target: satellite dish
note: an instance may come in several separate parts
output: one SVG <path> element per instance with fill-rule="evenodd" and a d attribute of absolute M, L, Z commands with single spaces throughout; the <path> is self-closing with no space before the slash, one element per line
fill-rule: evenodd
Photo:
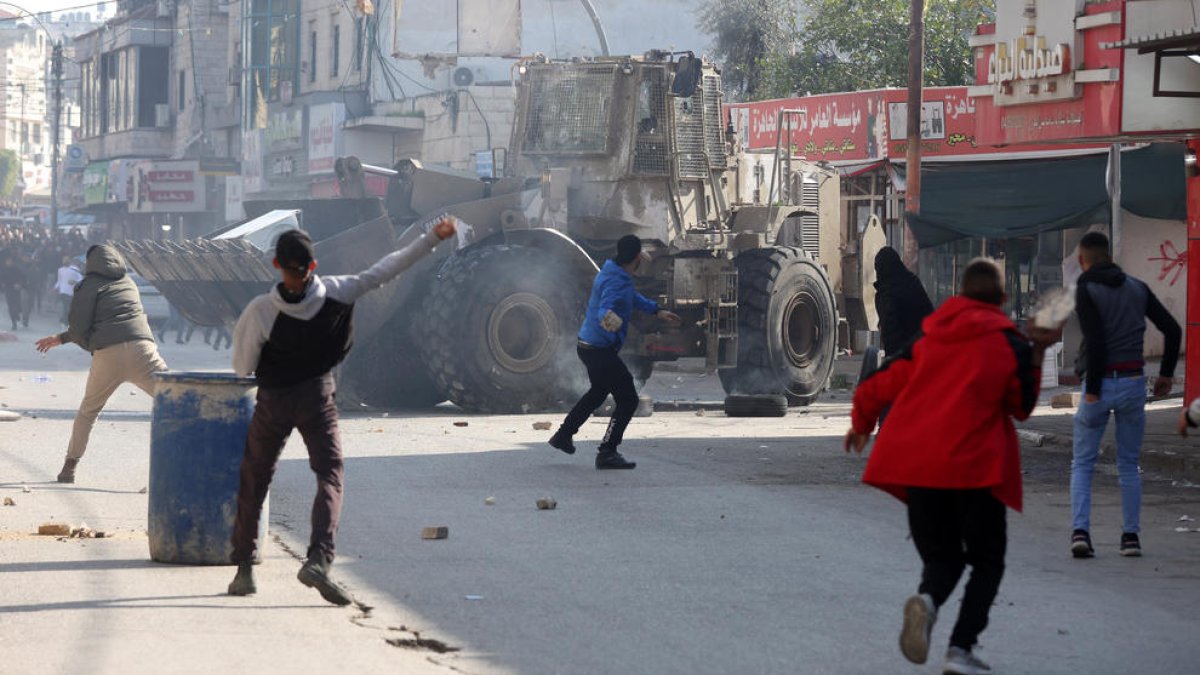
<path fill-rule="evenodd" d="M 474 74 L 468 67 L 458 67 L 453 73 L 453 81 L 456 86 L 463 87 L 470 86 L 474 81 Z"/>

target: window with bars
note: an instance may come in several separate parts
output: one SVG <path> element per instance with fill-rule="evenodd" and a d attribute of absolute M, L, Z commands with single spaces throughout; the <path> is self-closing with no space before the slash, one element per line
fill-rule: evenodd
<path fill-rule="evenodd" d="M 616 66 L 603 65 L 569 70 L 553 68 L 532 68 L 529 74 L 529 103 L 524 136 L 524 152 L 531 154 L 602 154 L 608 151 L 610 113 Z"/>
<path fill-rule="evenodd" d="M 639 88 L 638 104 L 635 118 L 636 136 L 634 147 L 633 173 L 643 175 L 667 175 L 669 171 L 669 138 L 666 133 L 668 122 L 666 80 L 666 70 L 660 67 L 642 68 L 642 78 Z"/>

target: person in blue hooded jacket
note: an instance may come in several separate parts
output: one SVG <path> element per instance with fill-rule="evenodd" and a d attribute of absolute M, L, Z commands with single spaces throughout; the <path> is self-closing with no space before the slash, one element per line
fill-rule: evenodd
<path fill-rule="evenodd" d="M 627 460 L 616 450 L 639 402 L 633 377 L 619 355 L 628 331 L 629 322 L 634 309 L 677 324 L 681 319 L 673 313 L 659 308 L 658 304 L 637 293 L 632 275 L 646 258 L 642 251 L 641 241 L 637 236 L 628 235 L 618 240 L 616 256 L 605 263 L 594 282 L 585 317 L 578 335 L 577 353 L 587 370 L 591 387 L 581 398 L 549 441 L 550 445 L 568 454 L 574 454 L 573 436 L 611 393 L 614 398 L 616 406 L 594 462 L 597 469 L 633 469 L 637 464 Z"/>

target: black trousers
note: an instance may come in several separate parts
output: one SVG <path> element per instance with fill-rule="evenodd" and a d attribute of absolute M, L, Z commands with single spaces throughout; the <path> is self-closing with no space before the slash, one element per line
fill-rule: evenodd
<path fill-rule="evenodd" d="M 257 524 L 281 453 L 292 430 L 298 429 L 306 445 L 310 467 L 317 477 L 317 490 L 312 509 L 312 527 L 308 557 L 320 552 L 329 563 L 333 561 L 335 553 L 334 540 L 339 523 L 343 497 L 343 464 L 333 378 L 328 374 L 294 386 L 276 389 L 259 389 L 240 469 L 240 482 L 232 544 L 233 548 L 232 561 L 236 563 L 252 560 L 260 544 L 257 539 Z"/>
<path fill-rule="evenodd" d="M 929 594 L 940 609 L 955 588 L 967 564 L 972 568 L 965 590 L 957 621 L 952 632 L 950 645 L 970 650 L 976 643 L 978 636 L 987 626 L 989 613 L 1004 573 L 1007 538 L 1005 506 L 986 489 L 972 490 L 950 490 L 919 488 L 908 488 L 908 517 L 913 540 L 924 565 L 919 592 Z"/>
<path fill-rule="evenodd" d="M 604 403 L 609 394 L 613 395 L 616 405 L 601 446 L 601 450 L 615 450 L 622 440 L 624 432 L 637 409 L 638 397 L 633 378 L 625 364 L 620 358 L 616 348 L 596 348 L 580 345 L 577 350 L 580 359 L 586 367 L 591 386 L 566 417 L 560 429 L 567 434 L 573 436 L 593 413 Z"/>

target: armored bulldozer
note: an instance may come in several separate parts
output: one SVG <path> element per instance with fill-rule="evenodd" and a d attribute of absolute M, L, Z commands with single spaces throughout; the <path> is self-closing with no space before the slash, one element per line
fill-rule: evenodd
<path fill-rule="evenodd" d="M 448 399 L 469 410 L 504 413 L 559 409 L 570 405 L 587 385 L 574 353 L 576 334 L 599 263 L 613 254 L 618 238 L 633 233 L 642 239 L 651 260 L 638 279 L 639 290 L 685 319 L 679 328 L 638 320 L 623 354 L 636 378 L 648 379 L 656 362 L 702 356 L 730 394 L 784 396 L 792 404 L 810 403 L 828 382 L 837 349 L 841 260 L 838 177 L 832 170 L 774 155 L 747 155 L 728 138 L 718 68 L 690 54 L 651 52 L 643 56 L 557 62 L 542 58 L 524 59 L 517 69 L 515 123 L 498 178 L 484 179 L 406 159 L 389 170 L 364 167 L 351 157 L 338 161 L 342 199 L 246 203 L 250 221 L 202 240 L 171 244 L 125 242 L 131 264 L 192 320 L 202 324 L 231 323 L 247 300 L 270 285 L 269 253 L 280 230 L 299 225 L 314 235 L 321 274 L 356 271 L 423 232 L 443 213 L 466 223 L 456 240 L 355 310 L 356 347 L 341 372 L 341 387 L 350 399 L 382 406 L 420 406 Z M 385 172 L 390 180 L 386 201 L 365 197 L 363 171 Z"/>

